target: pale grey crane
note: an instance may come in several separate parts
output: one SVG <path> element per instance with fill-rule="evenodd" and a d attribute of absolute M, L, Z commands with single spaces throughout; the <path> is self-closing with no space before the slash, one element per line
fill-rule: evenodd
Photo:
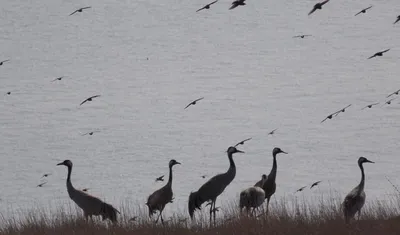
<path fill-rule="evenodd" d="M 255 186 L 250 187 L 244 190 L 240 193 L 239 207 L 241 211 L 245 206 L 248 214 L 251 207 L 252 209 L 253 207 L 252 213 L 255 214 L 255 210 L 261 206 L 265 200 L 265 193 L 262 187 L 265 182 L 267 178 L 267 177 L 264 173 L 261 180 L 255 184 Z"/>
<path fill-rule="evenodd" d="M 210 179 L 198 189 L 198 191 L 190 193 L 188 203 L 188 209 L 191 219 L 193 219 L 194 212 L 197 208 L 200 210 L 203 203 L 207 201 L 211 201 L 210 212 L 210 225 L 212 220 L 212 214 L 214 214 L 214 223 L 215 221 L 215 203 L 217 198 L 233 180 L 236 174 L 236 167 L 232 157 L 234 153 L 245 153 L 239 150 L 234 147 L 230 147 L 227 149 L 227 153 L 230 165 L 228 170 L 224 173 L 216 175 Z"/>
<path fill-rule="evenodd" d="M 265 197 L 267 200 L 267 208 L 266 212 L 268 215 L 268 211 L 270 199 L 275 192 L 276 190 L 276 182 L 277 168 L 277 164 L 276 155 L 280 153 L 288 154 L 287 153 L 287 152 L 281 150 L 280 148 L 276 147 L 275 147 L 272 152 L 273 158 L 273 165 L 271 170 L 267 178 L 262 187 L 265 193 Z"/>
<path fill-rule="evenodd" d="M 71 174 L 73 165 L 70 160 L 66 160 L 56 165 L 65 165 L 68 169 L 68 173 L 66 183 L 68 193 L 70 198 L 83 210 L 85 218 L 87 219 L 93 215 L 101 215 L 103 220 L 108 218 L 113 222 L 117 222 L 117 213 L 121 213 L 111 205 L 105 202 L 100 199 L 82 191 L 74 188 L 71 182 Z"/>
<path fill-rule="evenodd" d="M 366 195 L 364 191 L 365 181 L 365 176 L 364 172 L 363 163 L 375 163 L 371 161 L 364 157 L 360 157 L 358 160 L 358 165 L 361 171 L 361 180 L 359 184 L 346 196 L 343 202 L 342 207 L 346 223 L 348 223 L 355 215 L 358 211 L 358 219 L 360 216 L 362 207 L 363 207 L 365 203 Z"/>
<path fill-rule="evenodd" d="M 172 180 L 173 176 L 172 175 L 172 169 L 173 165 L 182 164 L 173 159 L 169 161 L 169 178 L 167 184 L 161 188 L 157 190 L 148 197 L 146 205 L 148 206 L 149 210 L 149 217 L 151 217 L 157 210 L 159 211 L 159 215 L 156 220 L 157 223 L 159 219 L 160 218 L 161 218 L 161 222 L 164 223 L 163 216 L 162 218 L 162 213 L 166 205 L 167 204 L 173 201 Z"/>

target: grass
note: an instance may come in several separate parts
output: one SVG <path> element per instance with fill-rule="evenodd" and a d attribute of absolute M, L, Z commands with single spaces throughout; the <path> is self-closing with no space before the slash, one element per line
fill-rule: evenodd
<path fill-rule="evenodd" d="M 347 226 L 344 222 L 340 208 L 340 201 L 332 197 L 326 200 L 322 196 L 317 204 L 299 200 L 289 201 L 286 197 L 271 205 L 268 217 L 260 211 L 257 217 L 249 217 L 239 211 L 236 204 L 232 203 L 219 211 L 218 219 L 216 225 L 210 226 L 208 222 L 208 208 L 196 213 L 196 218 L 192 223 L 186 213 L 175 214 L 169 218 L 165 218 L 165 224 L 156 224 L 148 218 L 146 207 L 131 207 L 125 204 L 121 209 L 121 213 L 116 224 L 103 221 L 97 218 L 88 222 L 83 219 L 80 210 L 70 210 L 60 209 L 55 213 L 50 215 L 43 210 L 36 210 L 25 213 L 17 219 L 3 219 L 0 228 L 0 235 L 73 235 L 87 235 L 91 234 L 102 235 L 108 234 L 123 235 L 133 234 L 138 235 L 151 235 L 155 234 L 172 235 L 189 235 L 193 234 L 216 235 L 235 235 L 244 234 L 248 235 L 269 234 L 285 235 L 320 234 L 333 235 L 340 234 L 357 234 L 370 235 L 383 234 L 387 235 L 394 234 L 400 234 L 400 217 L 398 217 L 400 210 L 400 196 L 393 196 L 384 202 L 376 201 L 366 201 L 360 220 L 355 220 Z M 135 221 L 130 220 L 132 214 L 137 215 Z"/>

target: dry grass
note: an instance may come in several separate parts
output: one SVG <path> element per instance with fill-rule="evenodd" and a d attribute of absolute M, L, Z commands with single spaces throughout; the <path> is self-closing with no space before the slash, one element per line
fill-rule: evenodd
<path fill-rule="evenodd" d="M 60 209 L 57 213 L 51 216 L 43 210 L 25 213 L 20 219 L 3 219 L 3 224 L 0 228 L 0 235 L 12 235 L 16 234 L 25 235 L 73 235 L 101 235 L 110 234 L 123 235 L 128 234 L 143 235 L 164 234 L 179 235 L 202 234 L 206 235 L 223 234 L 235 235 L 244 234 L 274 234 L 281 235 L 324 234 L 328 235 L 339 234 L 357 234 L 370 235 L 383 234 L 387 235 L 394 234 L 400 234 L 400 218 L 396 218 L 400 211 L 400 197 L 390 199 L 384 203 L 367 201 L 360 220 L 354 220 L 349 226 L 344 223 L 340 210 L 340 200 L 320 198 L 319 203 L 309 203 L 302 201 L 290 201 L 284 198 L 278 202 L 271 205 L 269 217 L 260 211 L 258 217 L 248 217 L 239 212 L 235 203 L 220 211 L 219 218 L 215 226 L 209 226 L 207 209 L 203 209 L 203 213 L 197 213 L 195 221 L 189 221 L 187 213 L 166 218 L 165 225 L 157 224 L 148 219 L 146 208 L 141 207 L 129 208 L 126 204 L 122 209 L 118 224 L 113 224 L 96 219 L 87 223 L 79 213 L 75 213 L 74 210 L 65 211 Z M 130 215 L 138 215 L 135 221 L 130 221 Z"/>

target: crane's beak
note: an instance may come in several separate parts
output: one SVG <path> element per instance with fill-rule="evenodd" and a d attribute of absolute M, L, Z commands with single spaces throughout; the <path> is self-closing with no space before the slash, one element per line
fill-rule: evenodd
<path fill-rule="evenodd" d="M 175 164 L 181 164 L 181 163 L 176 161 Z"/>
<path fill-rule="evenodd" d="M 366 162 L 372 163 L 376 163 L 367 159 Z"/>
<path fill-rule="evenodd" d="M 58 163 L 57 166 L 62 165 L 64 165 L 62 161 L 61 163 Z"/>
<path fill-rule="evenodd" d="M 287 152 L 283 151 L 281 151 L 281 153 L 288 154 Z"/>
<path fill-rule="evenodd" d="M 238 150 L 235 152 L 242 153 L 246 153 L 244 151 Z"/>

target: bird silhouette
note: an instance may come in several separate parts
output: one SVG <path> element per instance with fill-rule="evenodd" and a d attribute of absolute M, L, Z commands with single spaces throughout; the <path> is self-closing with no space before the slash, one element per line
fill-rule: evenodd
<path fill-rule="evenodd" d="M 83 188 L 82 191 L 87 192 L 89 189 L 90 188 Z"/>
<path fill-rule="evenodd" d="M 231 7 L 228 9 L 231 10 L 239 6 L 243 6 L 246 5 L 245 0 L 235 0 L 234 2 L 233 0 Z"/>
<path fill-rule="evenodd" d="M 94 98 L 99 97 L 101 96 L 99 95 L 95 95 L 93 96 L 92 96 L 86 99 L 82 102 L 79 104 L 81 105 L 85 103 L 85 102 L 92 101 Z"/>
<path fill-rule="evenodd" d="M 273 135 L 277 129 L 277 128 L 273 130 L 268 133 L 268 135 Z"/>
<path fill-rule="evenodd" d="M 378 101 L 377 103 L 373 103 L 366 106 L 361 109 L 362 110 L 364 110 L 366 108 L 371 108 L 376 105 L 380 103 Z"/>
<path fill-rule="evenodd" d="M 184 109 L 187 109 L 190 105 L 194 105 L 199 101 L 205 98 L 203 97 L 198 99 L 197 99 L 189 103 Z"/>
<path fill-rule="evenodd" d="M 47 183 L 47 181 L 45 182 L 43 182 L 37 185 L 37 187 L 41 187 Z"/>
<path fill-rule="evenodd" d="M 50 173 L 45 173 L 47 174 L 43 174 L 43 176 L 41 178 L 50 176 L 52 174 Z"/>
<path fill-rule="evenodd" d="M 397 18 L 395 22 L 393 23 L 395 24 L 400 21 L 400 15 L 398 16 L 397 17 Z"/>
<path fill-rule="evenodd" d="M 390 50 L 391 49 L 386 49 L 388 50 L 381 51 L 376 53 L 368 58 L 369 59 L 379 56 L 384 56 L 382 55 Z"/>
<path fill-rule="evenodd" d="M 328 1 L 329 3 L 329 0 L 325 0 L 325 1 L 315 4 L 313 8 L 308 14 L 309 15 L 310 15 L 318 9 L 321 10 L 323 5 L 327 3 Z"/>
<path fill-rule="evenodd" d="M 217 0 L 215 1 L 214 1 L 197 10 L 196 12 L 198 12 L 204 9 L 210 9 L 210 7 L 211 5 L 216 3 L 217 2 L 219 1 Z"/>
<path fill-rule="evenodd" d="M 293 36 L 293 38 L 304 38 L 309 36 L 313 36 L 311 35 L 296 35 L 298 36 Z"/>
<path fill-rule="evenodd" d="M 10 91 L 5 94 L 10 95 L 11 95 L 11 92 Z"/>
<path fill-rule="evenodd" d="M 311 186 L 310 189 L 316 186 L 321 182 L 323 181 L 316 181 L 318 182 L 314 182 Z"/>
<path fill-rule="evenodd" d="M 300 188 L 295 191 L 295 193 L 303 191 L 307 186 L 304 186 Z"/>
<path fill-rule="evenodd" d="M 393 98 L 389 100 L 384 103 L 390 105 L 393 100 L 397 98 Z"/>
<path fill-rule="evenodd" d="M 157 180 L 154 181 L 158 182 L 156 181 L 164 181 L 164 175 L 161 176 L 155 179 Z"/>
<path fill-rule="evenodd" d="M 204 179 L 206 176 L 207 175 L 204 175 L 200 176 Z"/>
<path fill-rule="evenodd" d="M 99 131 L 90 131 L 92 132 L 88 132 L 81 135 L 82 136 L 88 135 L 92 135 L 97 132 L 101 132 Z"/>
<path fill-rule="evenodd" d="M 346 109 L 351 106 L 351 105 L 352 104 L 348 105 L 344 108 L 329 115 L 323 120 L 322 119 L 321 123 L 328 119 L 332 119 L 333 116 L 337 116 L 340 112 L 345 112 Z"/>
<path fill-rule="evenodd" d="M 236 147 L 239 145 L 242 145 L 247 141 L 251 140 L 253 138 L 248 138 L 246 139 L 241 141 L 235 145 L 233 146 Z"/>
<path fill-rule="evenodd" d="M 8 59 L 6 60 L 4 60 L 0 62 L 0 66 L 4 64 L 6 62 L 11 61 Z"/>
<path fill-rule="evenodd" d="M 58 77 L 51 81 L 53 82 L 58 80 L 59 81 L 63 79 L 63 76 L 59 77 Z"/>
<path fill-rule="evenodd" d="M 76 10 L 69 15 L 70 16 L 78 12 L 82 12 L 84 9 L 88 9 L 92 7 L 89 7 L 91 6 L 87 7 L 80 8 Z"/>
<path fill-rule="evenodd" d="M 393 95 L 398 95 L 400 91 L 400 89 L 388 95 L 386 98 L 388 98 Z"/>
<path fill-rule="evenodd" d="M 366 13 L 367 10 L 373 7 L 371 6 L 368 7 L 362 10 L 356 14 L 354 15 L 356 16 L 362 13 Z"/>

